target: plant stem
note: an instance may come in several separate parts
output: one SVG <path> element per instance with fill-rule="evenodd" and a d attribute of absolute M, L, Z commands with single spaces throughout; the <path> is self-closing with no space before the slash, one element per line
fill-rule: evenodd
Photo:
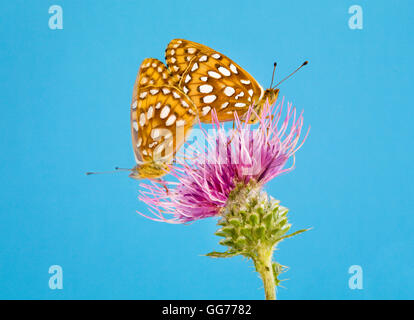
<path fill-rule="evenodd" d="M 264 287 L 266 300 L 276 300 L 275 284 L 275 280 L 273 272 L 272 263 L 273 247 L 268 248 L 264 247 L 265 248 L 258 248 L 257 255 L 253 260 L 257 271 L 260 275 L 262 279 Z"/>

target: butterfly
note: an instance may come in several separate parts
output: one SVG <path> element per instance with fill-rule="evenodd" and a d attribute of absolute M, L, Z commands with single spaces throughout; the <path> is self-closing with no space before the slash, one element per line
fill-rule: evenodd
<path fill-rule="evenodd" d="M 146 58 L 141 65 L 134 86 L 130 114 L 133 150 L 137 165 L 131 169 L 130 177 L 135 179 L 154 178 L 160 178 L 168 172 L 169 165 L 173 160 L 178 149 L 182 146 L 190 132 L 196 118 L 197 112 L 191 99 L 178 87 L 174 85 L 176 80 L 161 61 L 151 58 Z"/>
<path fill-rule="evenodd" d="M 250 105 L 255 104 L 253 109 L 259 116 L 266 99 L 272 105 L 278 97 L 279 89 L 270 87 L 266 90 L 246 71 L 225 55 L 214 50 L 204 45 L 183 39 L 174 39 L 168 45 L 165 52 L 165 57 L 172 80 L 193 102 L 197 108 L 201 122 L 212 123 L 211 110 L 215 110 L 219 121 L 234 121 L 234 111 L 241 118 L 245 117 Z M 259 121 L 253 113 L 250 117 L 249 122 L 254 123 Z"/>

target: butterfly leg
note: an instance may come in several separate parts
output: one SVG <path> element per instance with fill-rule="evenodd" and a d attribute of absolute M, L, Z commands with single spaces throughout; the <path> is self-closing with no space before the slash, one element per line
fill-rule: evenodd
<path fill-rule="evenodd" d="M 160 184 L 162 184 L 162 186 L 163 186 L 165 190 L 167 195 L 169 194 L 169 190 L 166 184 L 166 181 L 161 178 L 160 178 L 158 179 L 157 179 Z"/>

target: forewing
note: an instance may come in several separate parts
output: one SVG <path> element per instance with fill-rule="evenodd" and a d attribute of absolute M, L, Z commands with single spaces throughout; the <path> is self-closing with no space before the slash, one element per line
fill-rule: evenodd
<path fill-rule="evenodd" d="M 191 100 L 179 89 L 173 86 L 167 85 L 160 86 L 150 86 L 139 88 L 136 100 L 132 102 L 131 122 L 133 147 L 137 162 L 143 161 L 144 162 L 156 160 L 161 160 L 167 162 L 171 161 L 176 152 L 182 145 L 190 132 L 195 120 L 196 116 L 195 108 Z"/>
<path fill-rule="evenodd" d="M 192 59 L 181 79 L 179 85 L 194 103 L 199 112 L 201 122 L 211 123 L 211 110 L 215 109 L 217 113 L 219 121 L 228 121 L 234 119 L 234 110 L 241 117 L 246 113 L 250 105 L 260 100 L 264 93 L 263 89 L 251 75 L 226 56 L 215 51 L 208 52 L 199 52 L 196 58 Z"/>
<path fill-rule="evenodd" d="M 192 59 L 196 57 L 200 53 L 206 53 L 213 52 L 213 49 L 210 48 L 201 44 L 190 41 L 183 39 L 173 39 L 168 45 L 165 52 L 165 57 L 170 73 L 175 76 L 180 78 L 184 73 L 189 65 Z"/>
<path fill-rule="evenodd" d="M 164 63 L 156 59 L 152 58 L 146 58 L 141 64 L 134 86 L 133 99 L 136 98 L 139 87 L 143 87 L 151 85 L 154 86 L 168 85 L 169 81 L 170 75 L 167 68 Z"/>

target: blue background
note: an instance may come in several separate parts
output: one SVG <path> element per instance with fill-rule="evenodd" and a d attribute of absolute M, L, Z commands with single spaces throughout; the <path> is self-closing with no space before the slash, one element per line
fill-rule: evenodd
<path fill-rule="evenodd" d="M 311 125 L 310 136 L 297 155 L 296 170 L 267 184 L 267 191 L 289 208 L 293 230 L 312 226 L 314 230 L 282 243 L 275 259 L 290 268 L 284 277 L 289 279 L 278 292 L 279 299 L 414 299 L 413 171 L 412 128 L 413 31 L 412 16 L 414 5 L 411 1 L 259 1 L 43 1 L 2 1 L 0 5 L 0 121 L 1 175 L 0 198 L 0 299 L 263 299 L 262 284 L 251 264 L 240 258 L 212 259 L 200 255 L 219 248 L 214 218 L 186 226 L 157 223 L 139 216 L 135 210 L 149 212 L 138 200 L 138 183 L 124 174 L 85 176 L 86 171 L 111 169 L 116 165 L 130 167 L 134 164 L 130 138 L 129 108 L 133 85 L 140 62 L 146 57 L 164 58 L 165 47 L 171 39 L 179 37 L 203 43 L 226 54 L 247 70 L 266 88 L 270 81 L 273 61 L 278 61 L 277 75 L 279 79 L 308 58 L 310 65 L 281 86 L 281 94 L 305 112 L 305 125 Z M 350 30 L 348 8 L 354 4 L 360 4 L 364 10 L 363 30 Z M 50 30 L 48 8 L 55 3 L 63 8 L 63 30 Z M 50 290 L 48 268 L 55 263 L 63 268 L 63 290 Z M 350 290 L 348 269 L 352 264 L 363 267 L 363 290 Z"/>

